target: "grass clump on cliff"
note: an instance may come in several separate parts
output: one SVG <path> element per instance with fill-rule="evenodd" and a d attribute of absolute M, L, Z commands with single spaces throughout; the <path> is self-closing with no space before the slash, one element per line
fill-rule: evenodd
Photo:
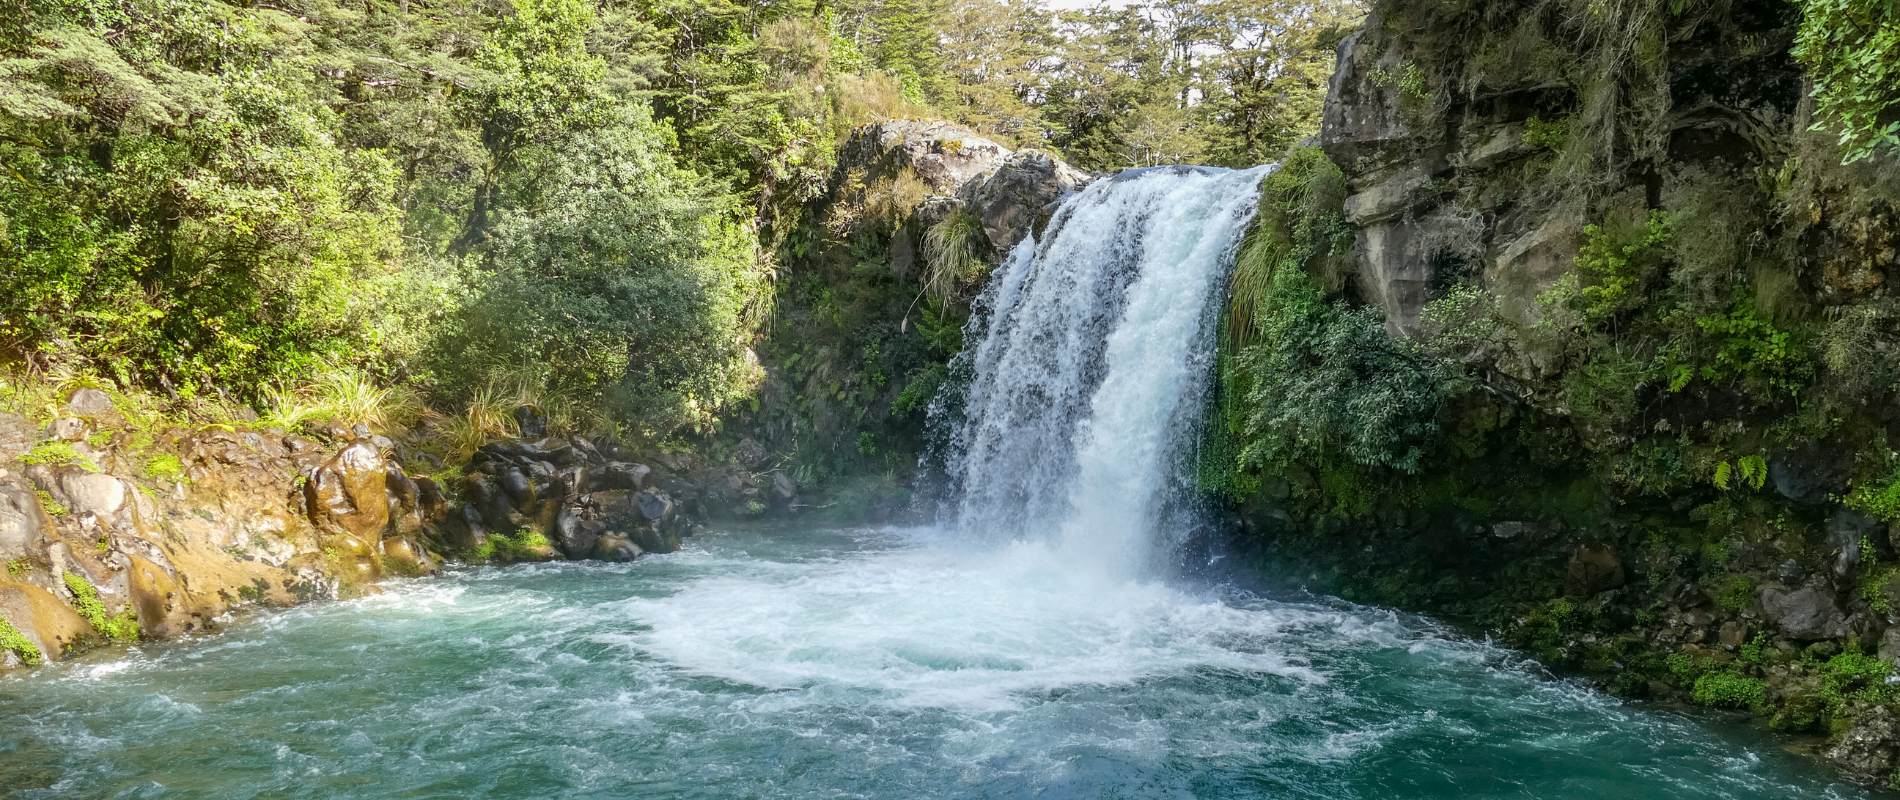
<path fill-rule="evenodd" d="M 37 666 L 43 663 L 44 657 L 42 651 L 22 634 L 18 629 L 7 620 L 0 618 L 0 650 L 12 652 L 24 666 Z"/>
<path fill-rule="evenodd" d="M 986 253 L 989 243 L 980 219 L 971 211 L 959 206 L 927 229 L 922 242 L 925 267 L 922 292 L 937 308 L 948 308 L 965 288 L 974 284 L 982 278 L 989 263 Z"/>
<path fill-rule="evenodd" d="M 63 583 L 73 595 L 75 611 L 96 631 L 114 642 L 130 642 L 138 640 L 140 631 L 136 615 L 131 609 L 126 609 L 115 615 L 107 611 L 95 587 L 82 576 L 71 571 L 62 574 Z"/>

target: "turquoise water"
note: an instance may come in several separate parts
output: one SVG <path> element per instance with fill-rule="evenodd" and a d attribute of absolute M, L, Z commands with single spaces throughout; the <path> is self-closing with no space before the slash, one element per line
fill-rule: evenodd
<path fill-rule="evenodd" d="M 981 552 L 921 531 L 734 532 L 696 537 L 685 552 L 626 564 L 516 565 L 391 584 L 377 597 L 242 618 L 216 637 L 142 647 L 126 658 L 65 663 L 0 682 L 0 784 L 12 797 L 403 798 L 950 798 L 1860 798 L 1806 763 L 1736 730 L 1625 704 L 1541 674 L 1507 652 L 1451 635 L 1420 619 L 1318 598 L 1089 578 L 1033 544 Z"/>

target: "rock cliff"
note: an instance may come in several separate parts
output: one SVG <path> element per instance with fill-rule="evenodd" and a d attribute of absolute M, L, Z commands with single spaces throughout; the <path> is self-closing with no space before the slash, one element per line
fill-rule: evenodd
<path fill-rule="evenodd" d="M 1471 0 L 1446 4 L 1374 3 L 1364 28 L 1343 41 L 1318 143 L 1329 161 L 1299 176 L 1343 201 L 1327 207 L 1262 206 L 1272 230 L 1342 229 L 1348 245 L 1304 261 L 1335 308 L 1375 310 L 1389 337 L 1377 369 L 1344 386 L 1343 415 L 1402 407 L 1381 429 L 1407 432 L 1408 457 L 1340 451 L 1325 464 L 1292 459 L 1261 479 L 1242 516 L 1251 544 L 1354 597 L 1445 614 L 1500 634 L 1553 664 L 1594 675 L 1613 690 L 1748 712 L 1776 730 L 1833 737 L 1826 754 L 1854 775 L 1885 782 L 1895 766 L 1892 677 L 1900 651 L 1896 468 L 1890 444 L 1900 432 L 1892 380 L 1900 363 L 1900 319 L 1890 282 L 1900 263 L 1893 222 L 1900 205 L 1900 168 L 1890 154 L 1851 165 L 1815 125 L 1807 77 L 1791 54 L 1801 10 L 1772 2 L 1652 4 Z M 1346 353 L 1323 340 L 1282 355 L 1309 370 L 1360 369 L 1367 339 Z M 1305 422 L 1251 428 L 1259 453 Z"/>

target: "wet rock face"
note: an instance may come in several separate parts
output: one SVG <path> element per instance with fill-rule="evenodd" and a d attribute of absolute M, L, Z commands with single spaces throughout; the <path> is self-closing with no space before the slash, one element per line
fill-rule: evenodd
<path fill-rule="evenodd" d="M 495 442 L 478 450 L 462 488 L 469 508 L 459 515 L 460 529 L 446 536 L 471 548 L 495 533 L 511 535 L 525 529 L 542 533 L 561 557 L 572 559 L 630 560 L 645 553 L 675 552 L 697 524 L 683 510 L 687 501 L 698 503 L 701 490 L 697 481 L 683 479 L 669 469 L 616 458 L 624 454 L 619 446 L 604 449 L 581 437 Z M 665 459 L 680 468 L 680 459 Z"/>
<path fill-rule="evenodd" d="M 1857 718 L 1847 732 L 1825 751 L 1825 757 L 1843 770 L 1864 780 L 1885 782 L 1900 766 L 1900 718 L 1890 706 L 1878 706 Z"/>
<path fill-rule="evenodd" d="M 1035 150 L 1024 150 L 1009 155 L 988 177 L 966 183 L 958 193 L 968 209 L 976 214 L 996 255 L 1000 257 L 1048 219 L 1059 199 L 1086 184 L 1091 177 L 1047 153 Z"/>
<path fill-rule="evenodd" d="M 1797 589 L 1789 589 L 1779 586 L 1764 587 L 1760 592 L 1759 599 L 1764 615 L 1785 635 L 1794 639 L 1808 641 L 1842 637 L 1848 633 L 1845 615 L 1831 593 L 1816 585 L 1808 585 Z"/>
<path fill-rule="evenodd" d="M 1589 597 L 1604 591 L 1620 587 L 1625 583 L 1626 577 L 1623 564 L 1615 548 L 1609 545 L 1582 545 L 1574 553 L 1566 569 L 1566 593 L 1576 597 Z"/>

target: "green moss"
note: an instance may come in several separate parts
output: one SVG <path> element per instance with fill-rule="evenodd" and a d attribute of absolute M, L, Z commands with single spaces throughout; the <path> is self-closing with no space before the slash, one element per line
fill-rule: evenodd
<path fill-rule="evenodd" d="M 498 551 L 496 540 L 500 536 L 487 536 L 478 544 L 467 553 L 467 557 L 472 561 L 480 563 L 490 561 L 494 559 Z"/>
<path fill-rule="evenodd" d="M 67 572 L 62 575 L 63 582 L 74 597 L 74 609 L 97 632 L 116 642 L 130 642 L 139 638 L 139 625 L 134 612 L 128 608 L 115 615 L 108 613 L 95 587 L 77 573 Z"/>
<path fill-rule="evenodd" d="M 1892 565 L 1876 566 L 1869 560 L 1863 570 L 1857 589 L 1858 594 L 1871 610 L 1881 614 L 1886 614 L 1893 611 L 1892 601 L 1888 590 L 1900 576 L 1900 565 Z"/>
<path fill-rule="evenodd" d="M 82 454 L 69 442 L 50 440 L 38 444 L 21 457 L 22 462 L 29 465 L 77 466 L 90 472 L 98 472 L 102 471 L 98 464 Z"/>
<path fill-rule="evenodd" d="M 177 455 L 166 453 L 162 453 L 149 458 L 145 464 L 145 472 L 148 477 L 157 480 L 167 480 L 181 483 L 187 479 L 184 465 Z"/>
<path fill-rule="evenodd" d="M 10 577 L 17 580 L 25 576 L 31 570 L 31 563 L 25 557 L 21 557 L 10 560 L 6 564 L 6 571 Z"/>
<path fill-rule="evenodd" d="M 67 516 L 71 512 L 67 507 L 60 503 L 48 492 L 42 489 L 36 489 L 35 494 L 41 506 L 50 516 L 58 517 Z"/>
<path fill-rule="evenodd" d="M 1732 672 L 1708 672 L 1697 678 L 1692 691 L 1692 698 L 1696 703 L 1707 706 L 1751 710 L 1761 708 L 1766 702 L 1766 686 L 1761 680 Z"/>
<path fill-rule="evenodd" d="M 0 650 L 12 652 L 25 666 L 37 666 L 43 663 L 44 657 L 42 651 L 21 633 L 18 629 L 5 619 L 0 618 Z"/>

